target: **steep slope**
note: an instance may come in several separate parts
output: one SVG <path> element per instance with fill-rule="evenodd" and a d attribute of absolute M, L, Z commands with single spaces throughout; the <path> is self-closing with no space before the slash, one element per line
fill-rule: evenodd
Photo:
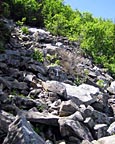
<path fill-rule="evenodd" d="M 102 137 L 109 136 L 115 133 L 114 117 L 115 109 L 114 111 L 115 100 L 114 96 L 115 92 L 115 83 L 113 78 L 107 73 L 105 69 L 101 69 L 94 65 L 90 58 L 87 57 L 81 49 L 78 42 L 70 42 L 67 38 L 63 37 L 54 36 L 42 29 L 32 28 L 27 26 L 19 27 L 14 23 L 6 19 L 4 19 L 9 28 L 13 27 L 9 42 L 5 44 L 5 48 L 0 55 L 0 139 L 3 144 L 10 143 L 17 144 L 17 139 L 20 144 L 40 143 L 61 144 L 61 143 L 72 144 L 76 143 L 81 144 L 83 140 L 91 141 L 96 140 Z M 109 141 L 109 137 L 105 138 Z"/>

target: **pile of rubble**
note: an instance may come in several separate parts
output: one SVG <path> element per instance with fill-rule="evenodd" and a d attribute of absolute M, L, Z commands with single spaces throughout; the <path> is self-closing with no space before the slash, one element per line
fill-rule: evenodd
<path fill-rule="evenodd" d="M 42 29 L 32 28 L 28 27 L 28 33 L 25 34 L 20 27 L 8 21 L 6 26 L 13 27 L 9 43 L 7 43 L 4 51 L 0 55 L 0 143 L 7 144 L 82 144 L 114 144 L 115 138 L 114 134 L 115 130 L 115 80 L 107 73 L 105 69 L 99 68 L 94 65 L 91 60 L 84 56 L 81 51 L 78 43 L 68 41 L 67 38 L 55 36 L 52 35 L 48 32 Z M 38 49 L 42 54 L 44 61 L 40 62 L 34 59 L 33 55 L 35 51 L 33 49 Z M 76 76 L 81 74 L 82 80 Z M 55 63 L 58 59 L 59 64 Z"/>

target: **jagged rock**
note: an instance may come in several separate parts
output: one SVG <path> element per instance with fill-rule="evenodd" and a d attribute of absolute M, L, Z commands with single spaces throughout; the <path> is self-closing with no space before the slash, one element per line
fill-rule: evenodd
<path fill-rule="evenodd" d="M 93 144 L 87 140 L 83 140 L 81 144 Z"/>
<path fill-rule="evenodd" d="M 24 90 L 28 89 L 27 83 L 23 82 L 19 82 L 16 80 L 12 82 L 11 83 L 11 88 L 22 90 Z"/>
<path fill-rule="evenodd" d="M 15 104 L 17 106 L 24 109 L 29 109 L 35 106 L 39 106 L 41 104 L 39 104 L 33 100 L 31 99 L 29 99 L 23 96 L 22 97 L 20 96 L 14 96 L 12 99 L 12 100 Z M 39 103 L 40 103 L 40 102 L 39 101 Z"/>
<path fill-rule="evenodd" d="M 3 84 L 3 87 L 6 88 L 10 89 L 11 87 L 11 83 L 4 78 L 0 77 L 0 83 Z"/>
<path fill-rule="evenodd" d="M 51 66 L 49 67 L 48 68 L 48 75 L 51 80 L 54 80 L 62 82 L 63 81 L 67 80 L 67 75 L 62 69 L 60 66 Z"/>
<path fill-rule="evenodd" d="M 28 68 L 32 71 L 35 72 L 40 73 L 44 75 L 46 75 L 47 71 L 45 67 L 41 64 L 30 64 Z"/>
<path fill-rule="evenodd" d="M 13 122 L 14 118 L 14 116 L 2 110 L 0 112 L 0 130 L 3 130 L 6 134 L 8 132 L 8 128 L 9 124 L 11 124 Z"/>
<path fill-rule="evenodd" d="M 109 127 L 107 131 L 110 135 L 115 134 L 115 122 L 113 122 Z"/>
<path fill-rule="evenodd" d="M 81 141 L 78 137 L 74 136 L 69 136 L 71 137 L 67 137 L 66 142 L 66 144 L 81 144 Z"/>
<path fill-rule="evenodd" d="M 92 141 L 92 144 L 115 144 L 115 135 L 111 135 L 113 136 L 109 136 L 101 138 L 100 139 L 96 141 Z"/>
<path fill-rule="evenodd" d="M 85 84 L 83 84 L 77 87 L 78 86 L 74 86 L 67 84 L 63 83 L 63 84 L 66 88 L 67 94 L 68 99 L 77 99 L 83 103 L 87 104 L 87 105 L 92 103 L 96 101 L 96 96 L 99 92 L 99 89 L 93 86 Z"/>
<path fill-rule="evenodd" d="M 95 122 L 99 124 L 104 124 L 102 123 L 109 124 L 110 124 L 110 120 L 108 116 L 104 113 L 94 110 L 91 117 L 92 117 Z"/>
<path fill-rule="evenodd" d="M 48 92 L 48 98 L 52 103 L 57 101 L 59 98 L 59 97 L 56 93 L 52 92 Z"/>
<path fill-rule="evenodd" d="M 50 107 L 48 111 L 52 113 L 52 112 L 55 113 L 56 111 L 56 115 L 59 114 L 60 104 L 61 106 L 61 100 L 59 99 L 57 100 L 52 103 L 48 105 Z"/>
<path fill-rule="evenodd" d="M 96 132 L 97 139 L 98 139 L 107 135 L 107 124 L 96 124 L 94 127 L 94 129 Z"/>
<path fill-rule="evenodd" d="M 75 113 L 67 117 L 75 121 L 79 121 L 83 122 L 84 119 L 81 113 L 79 112 L 81 111 L 76 111 Z"/>
<path fill-rule="evenodd" d="M 46 144 L 44 140 L 36 133 L 34 131 L 31 126 L 29 122 L 27 122 L 26 118 L 23 116 L 16 116 L 15 120 L 9 125 L 9 128 L 7 136 L 4 141 L 3 144 L 28 144 L 32 143 L 36 144 L 40 143 L 38 144 Z"/>
<path fill-rule="evenodd" d="M 46 140 L 46 144 L 53 144 L 53 142 L 49 140 Z"/>
<path fill-rule="evenodd" d="M 111 94 L 115 94 L 115 81 L 111 82 L 110 88 L 109 86 L 107 89 Z"/>
<path fill-rule="evenodd" d="M 82 124 L 80 122 L 65 118 L 60 118 L 58 122 L 59 122 L 61 135 L 65 137 L 65 136 L 69 136 L 67 137 L 71 136 L 75 136 L 80 139 L 83 140 L 87 139 L 88 140 L 90 141 L 93 140 L 92 136 L 90 132 L 87 127 L 86 127 Z"/>
<path fill-rule="evenodd" d="M 66 90 L 65 86 L 61 83 L 57 81 L 45 81 L 47 82 L 42 82 L 43 88 L 47 91 L 53 92 L 59 95 L 59 97 L 60 95 L 62 99 L 66 99 L 67 95 L 66 94 Z"/>
<path fill-rule="evenodd" d="M 34 122 L 48 125 L 58 126 L 58 121 L 59 117 L 57 116 L 51 115 L 53 114 L 46 113 L 44 114 L 39 112 L 29 111 L 27 112 L 25 112 L 25 113 L 27 120 L 31 121 L 29 122 Z"/>
<path fill-rule="evenodd" d="M 87 117 L 84 121 L 84 123 L 88 128 L 93 129 L 95 124 L 94 120 L 90 117 Z"/>
<path fill-rule="evenodd" d="M 25 81 L 30 82 L 34 81 L 33 80 L 36 76 L 33 74 L 27 74 L 25 77 Z"/>
<path fill-rule="evenodd" d="M 78 109 L 77 105 L 70 100 L 66 101 L 63 101 L 60 106 L 59 115 L 62 116 L 68 116 L 72 114 Z"/>
<path fill-rule="evenodd" d="M 61 141 L 57 141 L 56 144 L 65 144 L 67 143 L 63 140 L 59 140 Z"/>

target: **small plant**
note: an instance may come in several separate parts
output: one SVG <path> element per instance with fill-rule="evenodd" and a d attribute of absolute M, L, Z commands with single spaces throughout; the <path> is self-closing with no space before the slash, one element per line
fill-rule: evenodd
<path fill-rule="evenodd" d="M 100 79 L 95 83 L 98 85 L 98 86 L 103 88 L 104 86 L 104 80 Z"/>
<path fill-rule="evenodd" d="M 47 54 L 46 59 L 50 64 L 50 65 L 55 66 L 60 65 L 60 60 L 58 60 L 57 54 L 53 55 Z"/>
<path fill-rule="evenodd" d="M 43 53 L 39 51 L 39 50 L 35 48 L 34 51 L 33 56 L 32 54 L 33 59 L 39 62 L 43 62 Z"/>
<path fill-rule="evenodd" d="M 55 63 L 56 65 L 60 65 L 60 60 L 56 60 Z"/>
<path fill-rule="evenodd" d="M 77 76 L 74 82 L 76 85 L 80 85 L 81 84 L 81 80 L 79 76 Z"/>
<path fill-rule="evenodd" d="M 29 33 L 28 27 L 24 26 L 22 26 L 21 29 L 22 33 L 27 34 Z"/>
<path fill-rule="evenodd" d="M 21 21 L 19 20 L 15 23 L 19 26 L 23 26 L 26 20 L 26 17 L 23 17 Z"/>

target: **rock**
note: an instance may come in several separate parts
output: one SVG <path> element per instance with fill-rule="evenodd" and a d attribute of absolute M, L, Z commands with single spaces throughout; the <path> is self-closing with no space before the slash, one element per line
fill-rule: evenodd
<path fill-rule="evenodd" d="M 51 115 L 53 114 L 46 113 L 44 114 L 39 112 L 29 111 L 27 112 L 25 112 L 25 113 L 27 120 L 29 120 L 31 122 L 39 123 L 49 125 L 58 126 L 58 121 L 59 117 L 57 116 Z"/>
<path fill-rule="evenodd" d="M 10 89 L 11 87 L 11 83 L 4 78 L 0 77 L 0 83 L 3 84 L 3 87 L 6 88 Z"/>
<path fill-rule="evenodd" d="M 68 116 L 72 114 L 78 109 L 77 105 L 70 100 L 66 101 L 63 101 L 60 106 L 59 115 L 62 116 Z"/>
<path fill-rule="evenodd" d="M 115 144 L 115 135 L 111 135 L 113 136 L 109 136 L 101 138 L 98 140 L 93 142 L 92 140 L 92 144 Z"/>
<path fill-rule="evenodd" d="M 94 111 L 94 108 L 92 106 L 88 105 L 87 108 L 85 108 L 82 112 L 84 117 L 86 118 L 87 117 L 91 117 Z"/>
<path fill-rule="evenodd" d="M 75 121 L 79 121 L 83 122 L 84 119 L 81 113 L 79 112 L 81 111 L 76 111 L 75 113 L 67 117 L 70 119 L 74 120 Z"/>
<path fill-rule="evenodd" d="M 87 140 L 83 140 L 81 144 L 93 144 Z"/>
<path fill-rule="evenodd" d="M 15 89 L 24 90 L 28 89 L 27 83 L 23 82 L 19 82 L 16 80 L 12 82 L 11 83 L 11 88 Z"/>
<path fill-rule="evenodd" d="M 28 68 L 30 69 L 28 70 L 31 70 L 33 72 L 42 73 L 40 74 L 46 75 L 47 71 L 45 67 L 41 64 L 37 65 L 38 64 L 30 64 Z"/>
<path fill-rule="evenodd" d="M 63 140 L 59 140 L 61 141 L 57 141 L 56 144 L 65 144 L 67 143 Z"/>
<path fill-rule="evenodd" d="M 107 124 L 96 124 L 94 127 L 94 129 L 96 132 L 97 139 L 98 139 L 107 135 Z"/>
<path fill-rule="evenodd" d="M 107 132 L 111 135 L 115 134 L 115 122 L 113 122 L 109 127 L 107 130 Z"/>
<path fill-rule="evenodd" d="M 69 136 L 68 138 L 67 136 L 66 143 L 67 144 L 81 144 L 81 141 L 78 137 L 74 136 Z"/>
<path fill-rule="evenodd" d="M 0 112 L 0 130 L 3 130 L 6 134 L 8 132 L 8 128 L 9 124 L 11 124 L 13 122 L 14 118 L 14 116 L 2 110 Z"/>
<path fill-rule="evenodd" d="M 7 136 L 4 141 L 3 144 L 28 144 L 32 143 L 36 144 L 40 143 L 38 144 L 46 144 L 44 140 L 36 133 L 34 131 L 31 126 L 29 122 L 27 122 L 26 118 L 23 116 L 16 116 L 15 120 L 9 125 L 9 128 Z"/>
<path fill-rule="evenodd" d="M 26 98 L 27 97 L 21 96 L 23 97 L 19 96 L 14 96 L 12 99 L 12 100 L 15 104 L 17 106 L 24 109 L 29 109 L 35 106 L 37 106 L 37 102 L 34 101 L 34 100 Z"/>
<path fill-rule="evenodd" d="M 90 141 L 93 140 L 92 136 L 90 132 L 87 127 L 86 127 L 82 124 L 80 122 L 65 118 L 60 118 L 58 122 L 59 122 L 61 135 L 64 137 L 67 136 L 67 137 L 71 136 L 75 136 L 80 139 L 83 140 L 87 139 L 88 140 Z"/>
<path fill-rule="evenodd" d="M 25 77 L 25 81 L 30 82 L 34 81 L 33 80 L 36 76 L 32 74 L 27 74 Z"/>
<path fill-rule="evenodd" d="M 46 140 L 46 144 L 53 144 L 53 142 L 49 140 Z"/>
<path fill-rule="evenodd" d="M 67 95 L 66 94 L 66 90 L 65 86 L 61 83 L 57 81 L 45 81 L 47 82 L 42 82 L 43 88 L 47 91 L 53 92 L 59 95 L 62 99 L 66 99 Z"/>
<path fill-rule="evenodd" d="M 95 124 L 94 120 L 90 117 L 87 117 L 84 121 L 84 123 L 88 128 L 93 129 L 93 128 Z"/>
<path fill-rule="evenodd" d="M 49 66 L 48 69 L 48 75 L 51 80 L 54 80 L 62 82 L 66 80 L 67 80 L 67 75 L 62 69 L 60 66 Z"/>
<path fill-rule="evenodd" d="M 96 96 L 99 92 L 99 89 L 93 86 L 85 84 L 83 84 L 77 87 L 78 86 L 74 86 L 67 84 L 63 83 L 63 84 L 66 88 L 67 94 L 68 99 L 79 99 L 77 100 L 81 101 L 81 103 L 87 104 L 87 105 L 95 102 L 96 100 Z"/>
<path fill-rule="evenodd" d="M 115 81 L 111 82 L 110 88 L 109 86 L 107 89 L 111 94 L 115 94 Z"/>
<path fill-rule="evenodd" d="M 110 124 L 110 120 L 108 116 L 104 113 L 94 110 L 91 117 L 92 117 L 95 122 L 99 124 L 104 124 L 102 123 L 106 124 Z"/>

